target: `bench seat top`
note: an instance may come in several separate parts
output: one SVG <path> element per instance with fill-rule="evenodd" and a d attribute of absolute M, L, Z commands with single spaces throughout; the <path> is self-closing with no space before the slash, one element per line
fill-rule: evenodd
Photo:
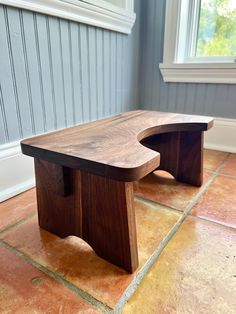
<path fill-rule="evenodd" d="M 114 116 L 104 119 L 72 127 L 23 140 L 21 143 L 22 152 L 27 155 L 40 159 L 55 163 L 66 167 L 83 170 L 95 174 L 122 181 L 136 181 L 157 168 L 160 163 L 160 154 L 142 145 L 140 141 L 153 135 L 170 132 L 187 131 L 204 131 L 210 128 L 213 124 L 213 119 L 209 117 L 140 110 L 136 110 Z"/>

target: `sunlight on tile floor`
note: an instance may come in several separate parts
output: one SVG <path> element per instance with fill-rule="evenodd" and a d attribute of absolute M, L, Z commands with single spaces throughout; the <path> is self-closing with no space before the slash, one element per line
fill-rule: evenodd
<path fill-rule="evenodd" d="M 136 313 L 210 313 L 236 313 L 236 154 L 206 150 L 204 156 L 204 184 L 199 188 L 176 182 L 172 176 L 162 171 L 157 171 L 134 184 L 135 192 L 135 204 L 139 257 L 139 269 L 131 275 L 98 257 L 88 244 L 73 236 L 63 239 L 38 228 L 35 189 L 30 190 L 0 204 L 0 313 Z"/>

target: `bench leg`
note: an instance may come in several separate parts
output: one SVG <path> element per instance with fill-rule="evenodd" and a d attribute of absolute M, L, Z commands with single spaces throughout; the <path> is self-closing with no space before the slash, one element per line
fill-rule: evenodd
<path fill-rule="evenodd" d="M 80 190 L 80 172 L 76 171 L 45 161 L 35 159 L 36 190 L 37 195 L 38 217 L 40 227 L 61 237 L 65 237 L 71 235 L 81 236 L 81 218 L 82 216 Z"/>
<path fill-rule="evenodd" d="M 35 159 L 35 165 L 39 223 L 40 227 L 61 237 L 65 237 L 71 235 L 77 236 L 85 240 L 94 250 L 99 256 L 132 273 L 138 266 L 137 241 L 136 236 L 135 215 L 133 205 L 133 183 L 117 181 L 64 167 L 44 161 Z"/>
<path fill-rule="evenodd" d="M 133 184 L 129 182 L 125 182 L 117 181 L 87 173 L 82 173 L 82 197 L 83 219 L 83 239 L 90 244 L 98 255 L 128 271 L 133 272 L 137 268 L 138 264 L 137 243 L 136 234 L 135 215 L 133 205 Z"/>
<path fill-rule="evenodd" d="M 199 131 L 185 131 L 181 132 L 174 132 L 159 134 L 154 136 L 147 139 L 142 142 L 143 145 L 152 149 L 159 152 L 161 156 L 160 161 L 160 165 L 157 169 L 167 171 L 173 175 L 178 181 L 191 184 L 197 186 L 201 186 L 203 179 L 203 132 Z"/>

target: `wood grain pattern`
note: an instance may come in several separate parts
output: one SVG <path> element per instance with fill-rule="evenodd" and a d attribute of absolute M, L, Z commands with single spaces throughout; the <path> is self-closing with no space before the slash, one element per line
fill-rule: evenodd
<path fill-rule="evenodd" d="M 160 164 L 158 168 L 160 170 L 164 170 L 172 174 L 178 181 L 198 186 L 201 186 L 203 178 L 203 132 L 193 131 L 195 132 L 188 132 L 175 132 L 165 133 L 153 136 L 142 141 L 143 145 L 151 149 L 158 151 L 161 155 Z"/>
<path fill-rule="evenodd" d="M 135 215 L 133 205 L 133 184 L 129 182 L 121 182 L 87 173 L 82 173 L 82 188 L 83 228 L 82 238 L 93 247 L 95 251 L 98 255 L 128 271 L 133 272 L 137 268 L 138 264 L 137 241 L 136 236 Z"/>
<path fill-rule="evenodd" d="M 70 189 L 71 193 L 64 195 L 58 192 L 62 183 L 58 183 L 57 176 L 52 175 L 54 169 L 58 169 L 58 165 L 44 161 L 35 159 L 36 190 L 37 194 L 38 216 L 40 228 L 41 227 L 61 237 L 65 237 L 71 235 L 82 236 L 81 225 L 82 225 L 81 218 L 82 215 L 81 202 L 80 171 L 73 171 L 70 169 L 69 179 L 70 177 Z"/>
<path fill-rule="evenodd" d="M 61 186 L 60 179 L 58 182 L 58 175 L 50 175 L 55 169 L 60 173 L 59 166 L 46 161 L 42 161 L 35 159 L 36 180 L 39 222 L 40 227 L 61 237 L 65 237 L 71 235 L 77 236 L 85 240 L 94 250 L 99 256 L 128 271 L 133 272 L 137 268 L 138 264 L 137 241 L 136 236 L 135 215 L 133 205 L 133 183 L 117 181 L 78 171 L 79 170 L 69 169 L 69 176 L 70 180 L 71 194 L 63 195 L 59 193 L 57 186 Z"/>
<path fill-rule="evenodd" d="M 22 152 L 30 156 L 59 164 L 66 167 L 83 170 L 98 175 L 126 182 L 138 180 L 158 167 L 160 162 L 160 153 L 147 148 L 139 142 L 153 135 L 172 132 L 196 131 L 204 131 L 211 127 L 213 123 L 213 119 L 209 117 L 193 116 L 188 115 L 136 110 L 105 119 L 32 138 L 21 141 Z"/>
<path fill-rule="evenodd" d="M 131 182 L 140 178 L 153 171 L 158 167 L 173 174 L 177 180 L 200 186 L 202 182 L 202 163 L 203 131 L 211 127 L 213 122 L 213 118 L 144 111 L 133 111 L 121 115 L 22 141 L 21 145 L 23 153 L 35 157 L 35 167 L 39 222 L 41 227 L 62 237 L 73 235 L 80 237 L 90 244 L 96 253 L 103 258 L 132 273 L 138 267 L 138 258 L 135 219 L 133 204 L 133 186 Z"/>
<path fill-rule="evenodd" d="M 179 147 L 178 164 L 178 169 L 176 177 L 177 180 L 197 186 L 201 186 L 203 182 L 203 132 L 181 132 L 180 135 Z"/>

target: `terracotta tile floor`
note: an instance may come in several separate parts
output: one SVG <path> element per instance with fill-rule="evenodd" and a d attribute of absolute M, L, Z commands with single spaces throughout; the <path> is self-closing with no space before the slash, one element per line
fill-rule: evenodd
<path fill-rule="evenodd" d="M 72 236 L 62 239 L 39 228 L 37 222 L 36 197 L 33 189 L 0 204 L 0 313 L 144 313 L 221 313 L 236 313 L 236 155 L 222 152 L 206 150 L 204 160 L 204 183 L 201 189 L 177 182 L 168 174 L 160 170 L 135 183 L 135 206 L 140 267 L 136 272 L 131 275 L 98 257 L 89 245 L 80 239 Z"/>

